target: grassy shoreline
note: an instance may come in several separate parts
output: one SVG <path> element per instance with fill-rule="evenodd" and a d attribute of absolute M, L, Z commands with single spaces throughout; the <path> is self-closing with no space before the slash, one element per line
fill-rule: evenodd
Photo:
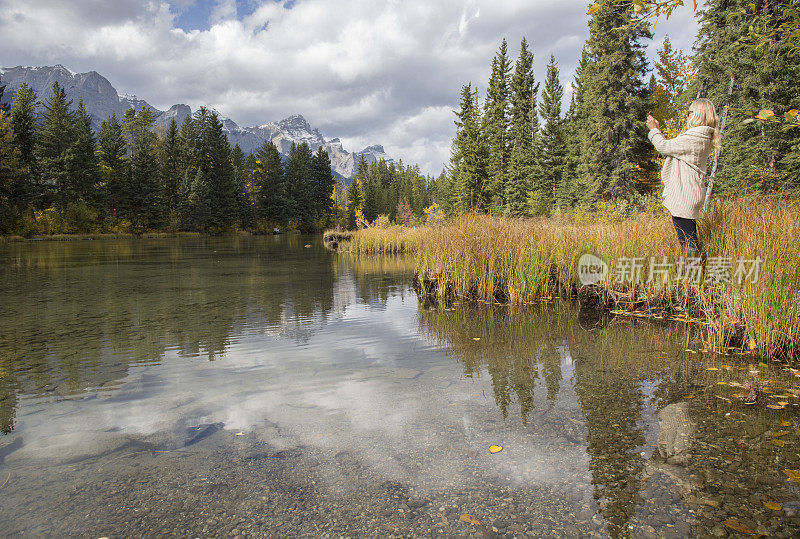
<path fill-rule="evenodd" d="M 750 350 L 764 358 L 799 359 L 800 350 L 800 253 L 795 238 L 800 237 L 800 207 L 796 201 L 772 198 L 756 200 L 715 201 L 698 223 L 705 260 L 699 283 L 657 278 L 647 281 L 650 263 L 671 262 L 676 269 L 682 253 L 669 218 L 640 215 L 609 223 L 579 221 L 562 218 L 514 219 L 469 214 L 442 226 L 374 228 L 344 234 L 330 231 L 325 235 L 326 244 L 340 251 L 361 254 L 412 253 L 416 261 L 415 286 L 423 300 L 446 303 L 461 300 L 523 304 L 547 301 L 557 298 L 578 298 L 582 305 L 623 313 L 700 322 L 707 345 L 717 350 L 732 346 Z M 584 253 L 596 255 L 609 265 L 609 274 L 595 285 L 580 285 L 577 262 Z M 614 270 L 615 261 L 644 256 L 641 277 L 637 282 L 621 282 Z M 735 273 L 742 258 L 744 270 L 752 269 L 755 258 L 761 257 L 756 283 L 751 276 L 738 283 Z M 725 268 L 729 259 L 729 281 L 714 282 L 714 268 Z"/>

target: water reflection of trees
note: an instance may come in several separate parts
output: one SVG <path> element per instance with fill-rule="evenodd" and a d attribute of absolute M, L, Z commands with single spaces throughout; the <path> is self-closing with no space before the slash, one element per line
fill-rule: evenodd
<path fill-rule="evenodd" d="M 495 400 L 504 418 L 515 400 L 519 408 L 523 423 L 527 423 L 534 404 L 534 390 L 541 376 L 547 389 L 547 399 L 552 405 L 559 397 L 562 380 L 562 355 L 570 354 L 573 365 L 572 383 L 587 427 L 587 445 L 595 497 L 613 535 L 623 534 L 637 502 L 636 497 L 641 484 L 644 460 L 640 453 L 645 440 L 642 413 L 646 405 L 658 407 L 675 400 L 679 394 L 686 394 L 699 372 L 699 362 L 682 360 L 688 334 L 675 326 L 662 325 L 625 318 L 589 320 L 569 305 L 548 306 L 543 308 L 516 308 L 492 305 L 459 305 L 453 310 L 420 310 L 420 321 L 422 329 L 450 348 L 461 363 L 467 376 L 478 376 L 484 368 L 491 378 Z M 645 394 L 641 388 L 645 386 L 652 388 L 652 395 Z"/>
<path fill-rule="evenodd" d="M 380 274 L 382 267 L 343 262 L 308 236 L 248 237 L 81 241 L 9 244 L 0 251 L 0 313 L 0 427 L 4 433 L 11 432 L 19 394 L 44 394 L 63 395 L 112 385 L 126 376 L 130 365 L 159 362 L 169 352 L 188 358 L 220 359 L 237 340 L 247 335 L 270 334 L 303 343 L 326 324 L 329 318 L 355 300 L 355 290 L 361 298 L 385 303 L 388 294 L 385 277 L 370 279 L 370 273 Z"/>

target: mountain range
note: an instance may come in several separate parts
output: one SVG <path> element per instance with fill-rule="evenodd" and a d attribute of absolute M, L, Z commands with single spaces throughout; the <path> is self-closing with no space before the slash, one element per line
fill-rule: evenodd
<path fill-rule="evenodd" d="M 50 95 L 53 82 L 57 81 L 65 90 L 67 97 L 76 106 L 79 99 L 83 99 L 94 129 L 99 129 L 101 122 L 114 113 L 121 119 L 128 108 L 140 109 L 149 108 L 155 113 L 157 125 L 166 125 L 173 117 L 179 124 L 193 112 L 187 104 L 176 104 L 165 110 L 160 110 L 134 95 L 120 94 L 107 79 L 95 71 L 76 73 L 59 64 L 54 66 L 0 68 L 0 79 L 6 87 L 2 102 L 10 102 L 19 87 L 24 81 L 34 90 L 42 102 Z M 385 152 L 381 145 L 375 144 L 356 152 L 350 152 L 344 149 L 339 138 L 326 139 L 318 129 L 312 128 L 302 115 L 292 115 L 282 120 L 251 127 L 241 127 L 232 120 L 219 114 L 230 145 L 238 144 L 245 153 L 255 152 L 266 140 L 271 140 L 285 158 L 288 154 L 292 143 L 306 142 L 314 152 L 321 146 L 329 154 L 333 171 L 340 179 L 353 179 L 361 154 L 369 164 L 382 159 L 388 163 L 393 161 Z"/>

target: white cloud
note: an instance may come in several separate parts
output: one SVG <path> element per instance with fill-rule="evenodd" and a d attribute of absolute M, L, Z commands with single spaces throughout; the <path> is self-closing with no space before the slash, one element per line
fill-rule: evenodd
<path fill-rule="evenodd" d="M 134 93 L 162 109 L 179 102 L 216 108 L 242 125 L 256 125 L 300 112 L 326 135 L 364 145 L 382 142 L 389 154 L 410 162 L 418 162 L 425 172 L 436 174 L 449 157 L 449 145 L 454 132 L 451 110 L 456 109 L 460 86 L 470 81 L 484 91 L 491 60 L 502 38 L 507 37 L 512 57 L 516 55 L 521 37 L 526 36 L 534 49 L 536 78 L 542 81 L 550 52 L 557 56 L 564 85 L 568 86 L 587 33 L 585 0 L 522 1 L 457 0 L 417 0 L 382 2 L 371 0 L 298 0 L 291 4 L 267 1 L 239 20 L 234 0 L 219 0 L 212 9 L 208 29 L 185 31 L 174 27 L 175 13 L 193 7 L 185 0 L 168 3 L 157 0 L 114 2 L 39 0 L 24 3 L 0 0 L 0 57 L 5 65 L 40 65 L 61 63 L 77 71 L 95 70 L 106 76 L 120 92 Z M 695 28 L 688 9 L 679 10 L 670 21 L 660 21 L 656 36 L 659 43 L 667 31 L 675 46 L 689 51 Z M 647 49 L 652 58 L 656 44 Z"/>

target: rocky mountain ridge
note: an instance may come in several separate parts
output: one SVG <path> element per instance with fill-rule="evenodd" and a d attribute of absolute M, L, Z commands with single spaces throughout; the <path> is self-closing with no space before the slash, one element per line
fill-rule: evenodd
<path fill-rule="evenodd" d="M 173 117 L 179 125 L 193 112 L 187 104 L 176 104 L 164 111 L 157 109 L 135 95 L 120 94 L 107 79 L 95 71 L 80 74 L 58 64 L 54 66 L 28 67 L 23 66 L 0 68 L 0 79 L 6 87 L 3 102 L 10 102 L 19 87 L 24 81 L 35 90 L 41 102 L 49 95 L 53 82 L 57 81 L 65 90 L 67 97 L 76 105 L 79 99 L 83 99 L 94 129 L 99 129 L 101 122 L 114 112 L 121 119 L 129 108 L 137 109 L 149 108 L 155 113 L 157 125 L 166 125 Z M 344 149 L 339 138 L 326 139 L 318 129 L 312 127 L 301 114 L 295 114 L 276 122 L 270 122 L 251 127 L 241 127 L 232 119 L 219 115 L 231 145 L 238 144 L 245 153 L 255 152 L 266 140 L 271 140 L 282 154 L 286 157 L 292 144 L 306 142 L 314 152 L 321 146 L 329 154 L 334 172 L 342 179 L 354 178 L 361 154 L 369 164 L 382 159 L 388 162 L 393 161 L 385 152 L 381 145 L 371 145 L 358 152 L 350 152 Z"/>

